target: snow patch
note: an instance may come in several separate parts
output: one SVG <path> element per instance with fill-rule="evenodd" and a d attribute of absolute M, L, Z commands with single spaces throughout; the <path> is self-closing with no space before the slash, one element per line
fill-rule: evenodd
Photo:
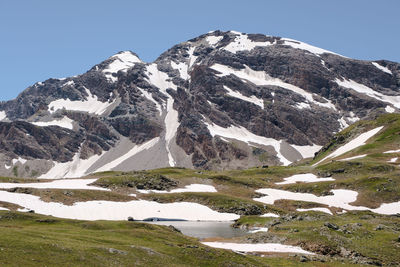
<path fill-rule="evenodd" d="M 132 67 L 137 63 L 141 63 L 142 61 L 136 56 L 130 52 L 128 51 L 124 51 L 113 56 L 109 58 L 114 60 L 102 71 L 105 75 L 108 80 L 112 82 L 115 82 L 119 79 L 111 74 L 119 72 L 120 71 L 125 71 Z"/>
<path fill-rule="evenodd" d="M 207 42 L 212 46 L 216 45 L 217 43 L 223 39 L 223 36 L 207 36 L 206 39 Z"/>
<path fill-rule="evenodd" d="M 298 102 L 300 103 L 296 103 L 295 107 L 299 109 L 309 109 L 311 108 L 309 104 L 304 102 Z"/>
<path fill-rule="evenodd" d="M 400 153 L 400 149 L 396 150 L 390 150 L 382 153 L 388 154 L 386 153 Z"/>
<path fill-rule="evenodd" d="M 97 201 L 77 202 L 70 206 L 54 202 L 44 202 L 37 196 L 26 194 L 9 192 L 0 190 L 0 200 L 6 202 L 13 203 L 21 206 L 28 210 L 34 210 L 35 213 L 62 218 L 84 220 L 125 220 L 130 216 L 137 220 L 141 220 L 152 217 L 189 220 L 194 221 L 200 220 L 203 221 L 232 221 L 237 219 L 241 216 L 230 213 L 219 213 L 201 204 L 186 202 L 171 203 L 163 204 L 151 201 L 139 200 L 135 200 L 127 202 L 101 201 Z"/>
<path fill-rule="evenodd" d="M 162 93 L 168 97 L 166 105 L 165 125 L 166 131 L 165 136 L 167 155 L 168 153 L 169 164 L 172 168 L 176 163 L 170 151 L 171 140 L 175 137 L 177 130 L 179 126 L 178 113 L 173 107 L 174 99 L 167 93 L 167 89 L 170 88 L 177 90 L 177 86 L 171 81 L 166 73 L 159 71 L 156 64 L 152 64 L 147 67 L 146 75 L 150 78 L 146 80 L 151 84 L 159 88 Z"/>
<path fill-rule="evenodd" d="M 298 174 L 282 179 L 285 181 L 276 183 L 274 184 L 280 185 L 289 184 L 293 184 L 298 182 L 311 183 L 317 182 L 334 181 L 335 179 L 329 177 L 325 178 L 320 178 L 315 175 L 311 173 L 308 173 L 304 174 Z"/>
<path fill-rule="evenodd" d="M 315 144 L 311 145 L 313 146 L 308 145 L 304 146 L 292 145 L 291 146 L 299 152 L 303 158 L 309 158 L 314 157 L 314 154 L 320 150 L 323 147 Z"/>
<path fill-rule="evenodd" d="M 103 114 L 109 106 L 113 104 L 115 100 L 111 103 L 109 102 L 103 102 L 99 101 L 97 96 L 92 94 L 86 87 L 85 90 L 88 95 L 87 100 L 77 101 L 72 101 L 68 99 L 60 99 L 53 101 L 49 104 L 49 109 L 50 113 L 54 113 L 55 111 L 63 109 L 75 111 L 80 111 L 84 112 L 93 113 L 99 115 Z"/>
<path fill-rule="evenodd" d="M 242 141 L 250 145 L 250 143 L 254 143 L 267 146 L 273 146 L 281 163 L 286 166 L 293 163 L 287 159 L 281 154 L 280 149 L 281 145 L 281 141 L 256 135 L 252 133 L 245 128 L 241 126 L 237 127 L 232 125 L 227 128 L 222 127 L 214 124 L 210 124 L 206 122 L 204 122 L 213 137 L 218 136 L 237 140 Z"/>
<path fill-rule="evenodd" d="M 372 64 L 373 65 L 380 70 L 391 75 L 393 75 L 393 73 L 388 68 L 381 65 L 375 62 L 371 62 Z"/>
<path fill-rule="evenodd" d="M 332 207 L 336 207 L 348 210 L 369 210 L 376 213 L 389 215 L 392 214 L 396 214 L 400 212 L 400 202 L 388 203 L 383 203 L 379 208 L 373 209 L 361 206 L 355 206 L 348 204 L 357 200 L 358 192 L 350 190 L 343 189 L 331 190 L 334 195 L 322 196 L 318 196 L 308 193 L 297 193 L 283 190 L 268 188 L 256 190 L 259 193 L 266 195 L 259 198 L 252 199 L 266 204 L 273 204 L 277 200 L 283 199 L 301 201 L 318 203 Z"/>
<path fill-rule="evenodd" d="M 275 43 L 267 42 L 255 42 L 249 39 L 247 35 L 245 34 L 239 34 L 239 35 L 235 37 L 234 41 L 233 41 L 227 45 L 224 49 L 232 53 L 236 54 L 236 52 L 241 51 L 249 51 L 255 48 L 256 47 L 264 47 L 273 45 Z"/>
<path fill-rule="evenodd" d="M 19 159 L 12 159 L 12 164 L 14 165 L 18 162 L 20 162 L 22 165 L 26 163 L 27 161 L 27 160 L 20 157 L 17 158 Z"/>
<path fill-rule="evenodd" d="M 338 161 L 349 161 L 355 159 L 363 158 L 367 156 L 367 154 L 362 154 L 364 155 L 359 155 L 347 158 L 341 159 Z"/>
<path fill-rule="evenodd" d="M 395 111 L 396 110 L 392 107 L 388 105 L 385 107 L 385 111 L 389 113 L 394 113 Z"/>
<path fill-rule="evenodd" d="M 5 111 L 0 111 L 0 121 L 2 121 L 6 119 L 7 117 Z"/>
<path fill-rule="evenodd" d="M 98 180 L 96 179 L 64 179 L 60 180 L 56 180 L 49 182 L 26 183 L 0 183 L 0 189 L 8 189 L 17 187 L 22 188 L 27 188 L 48 189 L 65 189 L 88 190 L 93 190 L 110 191 L 109 189 L 93 186 L 88 185 Z"/>
<path fill-rule="evenodd" d="M 86 159 L 80 159 L 80 153 L 76 153 L 72 161 L 67 162 L 63 163 L 59 162 L 54 162 L 54 166 L 46 173 L 38 177 L 39 178 L 47 179 L 66 178 L 70 178 L 81 177 L 87 174 L 87 170 L 106 152 L 104 152 L 100 155 L 94 155 Z"/>
<path fill-rule="evenodd" d="M 261 109 L 264 109 L 264 103 L 263 99 L 257 97 L 253 95 L 249 97 L 243 95 L 239 92 L 238 91 L 234 91 L 225 85 L 223 86 L 226 91 L 228 91 L 228 95 L 242 100 L 248 102 L 252 103 L 261 107 Z"/>
<path fill-rule="evenodd" d="M 398 158 L 396 157 L 391 159 L 387 162 L 394 163 L 396 162 Z"/>
<path fill-rule="evenodd" d="M 64 116 L 62 119 L 49 121 L 45 122 L 31 122 L 32 124 L 43 127 L 50 126 L 58 126 L 64 128 L 66 128 L 72 130 L 73 128 L 73 120 L 69 119 L 68 117 Z"/>
<path fill-rule="evenodd" d="M 385 95 L 370 88 L 362 84 L 356 82 L 352 80 L 347 80 L 345 79 L 342 81 L 337 78 L 336 77 L 335 81 L 338 85 L 346 88 L 351 89 L 359 93 L 364 94 L 380 101 L 392 104 L 395 108 L 400 108 L 400 96 L 391 96 Z"/>
<path fill-rule="evenodd" d="M 132 157 L 142 151 L 147 150 L 154 146 L 160 140 L 159 136 L 139 145 L 135 145 L 130 151 L 123 155 L 104 165 L 95 171 L 98 172 L 109 171 L 116 167 L 122 163 L 126 160 Z"/>
<path fill-rule="evenodd" d="M 259 252 L 282 253 L 298 253 L 312 255 L 315 254 L 304 250 L 299 247 L 287 245 L 284 245 L 276 243 L 236 243 L 214 242 L 202 242 L 202 244 L 215 248 L 226 249 L 241 252 Z"/>
<path fill-rule="evenodd" d="M 188 69 L 188 65 L 184 63 L 181 62 L 177 63 L 173 62 L 175 61 L 171 61 L 171 67 L 174 69 L 178 70 L 180 75 L 182 79 L 187 80 L 189 79 Z"/>
<path fill-rule="evenodd" d="M 268 217 L 279 218 L 280 216 L 276 214 L 272 213 L 266 213 L 259 216 L 262 217 Z"/>
<path fill-rule="evenodd" d="M 322 54 L 327 53 L 337 55 L 343 57 L 343 56 L 333 52 L 323 49 L 295 40 L 287 38 L 280 39 L 284 41 L 284 45 L 290 46 L 290 47 L 307 51 L 318 56 Z"/>
<path fill-rule="evenodd" d="M 236 70 L 227 66 L 219 64 L 215 64 L 209 67 L 221 73 L 216 75 L 219 77 L 227 76 L 232 74 L 236 76 L 241 79 L 249 81 L 253 83 L 258 86 L 278 86 L 296 93 L 302 96 L 309 102 L 323 107 L 332 109 L 336 110 L 335 106 L 331 102 L 330 100 L 325 99 L 328 103 L 321 103 L 313 99 L 312 93 L 310 93 L 298 87 L 288 83 L 284 82 L 278 78 L 274 78 L 270 76 L 263 71 L 255 71 L 245 65 L 245 69 L 241 70 Z"/>
<path fill-rule="evenodd" d="M 332 158 L 337 157 L 346 153 L 354 149 L 366 144 L 367 140 L 374 136 L 376 134 L 382 129 L 383 129 L 383 126 L 381 126 L 361 134 L 360 135 L 344 145 L 340 147 L 329 155 L 313 165 L 314 166 L 315 166 L 324 161 L 330 158 Z"/>
<path fill-rule="evenodd" d="M 179 188 L 168 191 L 162 190 L 136 190 L 139 192 L 144 194 L 153 193 L 177 193 L 196 192 L 217 192 L 217 191 L 214 186 L 201 184 L 190 184 L 192 185 L 188 185 L 183 188 Z"/>
<path fill-rule="evenodd" d="M 268 232 L 268 228 L 262 227 L 258 227 L 254 229 L 249 231 L 249 233 L 253 233 L 264 232 Z"/>
<path fill-rule="evenodd" d="M 198 57 L 199 56 L 194 56 L 194 52 L 196 48 L 197 47 L 191 47 L 188 51 L 189 57 L 189 61 L 188 66 L 189 64 L 189 69 L 193 66 L 196 61 Z"/>
<path fill-rule="evenodd" d="M 2 207 L 0 207 L 0 211 L 9 211 L 9 209 Z"/>
<path fill-rule="evenodd" d="M 137 87 L 140 92 L 149 100 L 153 102 L 156 106 L 156 107 L 159 112 L 160 116 L 162 115 L 162 109 L 160 104 L 153 98 L 152 94 L 148 92 L 141 88 Z"/>

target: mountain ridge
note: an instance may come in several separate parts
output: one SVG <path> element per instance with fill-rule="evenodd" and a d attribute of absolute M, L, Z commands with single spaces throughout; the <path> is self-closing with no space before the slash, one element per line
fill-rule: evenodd
<path fill-rule="evenodd" d="M 0 103 L 0 121 L 2 140 L 0 147 L 0 174 L 36 177 L 47 173 L 59 177 L 87 174 L 107 166 L 112 170 L 146 169 L 171 166 L 190 167 L 205 169 L 241 168 L 267 164 L 276 165 L 282 164 L 286 165 L 311 155 L 327 142 L 333 134 L 360 119 L 382 113 L 396 112 L 400 106 L 400 64 L 388 61 L 363 61 L 350 59 L 322 49 L 291 39 L 254 34 L 214 31 L 174 46 L 163 53 L 154 62 L 144 63 L 134 52 L 122 51 L 94 66 L 84 74 L 63 79 L 49 79 L 29 87 L 14 100 Z M 58 152 L 48 152 L 46 140 L 41 140 L 46 133 L 48 140 L 66 140 L 68 147 L 50 146 Z M 15 172 L 12 160 L 20 157 L 28 160 Z M 72 133 L 78 144 L 69 140 Z M 81 168 L 84 172 L 74 171 Z M 61 126 L 62 130 L 53 130 Z"/>

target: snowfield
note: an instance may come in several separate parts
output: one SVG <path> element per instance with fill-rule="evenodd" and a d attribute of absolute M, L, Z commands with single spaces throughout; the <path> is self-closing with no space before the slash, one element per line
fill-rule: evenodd
<path fill-rule="evenodd" d="M 31 122 L 32 124 L 43 127 L 50 126 L 58 126 L 64 128 L 66 128 L 72 130 L 73 128 L 73 120 L 69 119 L 68 117 L 64 116 L 64 117 L 58 120 L 47 121 L 45 122 L 41 121 L 37 122 Z"/>
<path fill-rule="evenodd" d="M 259 198 L 252 199 L 266 204 L 273 204 L 277 200 L 283 199 L 300 201 L 311 202 L 322 204 L 333 207 L 341 208 L 347 210 L 369 210 L 376 213 L 388 215 L 400 213 L 400 202 L 388 203 L 383 203 L 379 208 L 373 209 L 361 206 L 355 206 L 348 204 L 357 200 L 358 192 L 350 190 L 343 189 L 331 190 L 334 195 L 322 196 L 318 196 L 308 193 L 297 193 L 283 190 L 268 188 L 255 190 L 259 193 L 266 195 Z"/>
<path fill-rule="evenodd" d="M 215 248 L 226 249 L 241 252 L 260 252 L 283 253 L 298 253 L 312 255 L 315 254 L 304 250 L 299 247 L 287 245 L 284 245 L 276 243 L 257 243 L 253 244 L 245 243 L 236 243 L 214 242 L 202 242 L 202 244 Z"/>
<path fill-rule="evenodd" d="M 326 101 L 326 103 L 322 103 L 314 100 L 313 95 L 305 90 L 291 84 L 284 82 L 277 78 L 273 78 L 263 71 L 255 71 L 245 65 L 245 70 L 237 70 L 227 66 L 219 64 L 213 64 L 210 68 L 220 72 L 220 74 L 215 74 L 219 77 L 222 77 L 230 75 L 234 75 L 243 80 L 246 80 L 251 82 L 258 86 L 268 85 L 277 86 L 293 92 L 298 94 L 305 98 L 309 103 L 336 110 L 335 106 L 331 102 L 330 100 L 324 98 Z"/>
<path fill-rule="evenodd" d="M 91 113 L 98 115 L 102 115 L 107 109 L 111 105 L 116 101 L 110 102 L 102 102 L 98 100 L 97 96 L 92 94 L 86 87 L 85 90 L 88 96 L 86 100 L 78 101 L 72 101 L 68 99 L 60 99 L 53 101 L 48 105 L 49 109 L 48 109 L 50 113 L 54 113 L 55 111 L 64 109 L 74 111 L 79 111 Z"/>
<path fill-rule="evenodd" d="M 126 51 L 119 53 L 109 58 L 113 60 L 103 71 L 103 72 L 108 80 L 112 82 L 115 82 L 119 79 L 111 74 L 119 72 L 120 71 L 127 71 L 127 70 L 135 65 L 135 63 L 142 63 L 142 62 L 139 58 L 129 51 Z"/>
<path fill-rule="evenodd" d="M 367 140 L 374 136 L 376 134 L 381 130 L 383 129 L 383 126 L 381 126 L 361 134 L 360 135 L 349 142 L 343 145 L 329 155 L 322 159 L 318 162 L 313 165 L 314 166 L 315 166 L 324 161 L 328 159 L 337 157 L 342 155 L 354 149 L 366 144 Z"/>
<path fill-rule="evenodd" d="M 249 51 L 259 46 L 264 47 L 273 45 L 273 43 L 269 42 L 255 42 L 250 40 L 246 34 L 242 34 L 240 33 L 234 40 L 234 41 L 225 46 L 224 49 L 230 52 L 235 54 L 239 51 Z"/>
<path fill-rule="evenodd" d="M 276 183 L 274 184 L 280 185 L 291 184 L 299 182 L 310 183 L 317 182 L 334 181 L 335 179 L 329 177 L 325 178 L 320 178 L 315 175 L 311 173 L 308 173 L 304 174 L 298 174 L 282 179 L 285 181 Z"/>
<path fill-rule="evenodd" d="M 26 183 L 0 183 L 0 189 L 20 188 L 25 188 L 48 189 L 64 189 L 85 190 L 93 190 L 109 191 L 111 190 L 95 186 L 88 185 L 98 180 L 96 179 L 63 179 L 61 180 L 56 180 L 48 182 Z"/>
<path fill-rule="evenodd" d="M 263 99 L 257 97 L 253 95 L 249 97 L 242 95 L 240 92 L 234 91 L 225 85 L 223 86 L 226 91 L 228 91 L 228 95 L 242 100 L 259 106 L 262 109 L 264 109 L 264 103 Z"/>
<path fill-rule="evenodd" d="M 393 73 L 388 68 L 381 65 L 375 62 L 371 62 L 375 67 L 382 71 L 391 75 L 393 75 Z"/>
<path fill-rule="evenodd" d="M 196 203 L 184 202 L 161 204 L 153 201 L 137 200 L 126 202 L 102 201 L 97 201 L 77 202 L 70 206 L 54 202 L 43 202 L 39 197 L 27 194 L 16 193 L 12 193 L 0 190 L 0 197 L 1 201 L 7 202 L 19 205 L 27 210 L 33 210 L 37 213 L 62 218 L 84 220 L 126 220 L 130 216 L 137 220 L 141 220 L 152 217 L 175 219 L 180 219 L 194 221 L 232 221 L 238 219 L 239 215 L 228 213 L 221 213 L 214 211 L 207 207 Z"/>
<path fill-rule="evenodd" d="M 376 99 L 380 101 L 392 104 L 395 108 L 400 108 L 400 96 L 391 96 L 385 95 L 370 88 L 362 84 L 356 82 L 352 80 L 348 80 L 344 79 L 342 81 L 337 78 L 336 77 L 335 81 L 338 85 L 343 87 L 346 88 L 351 89 L 359 93 L 364 94 L 368 96 Z"/>
<path fill-rule="evenodd" d="M 209 131 L 212 136 L 219 136 L 233 139 L 245 142 L 248 144 L 252 143 L 269 146 L 273 146 L 281 163 L 286 166 L 292 163 L 292 162 L 286 159 L 280 152 L 281 141 L 256 135 L 252 133 L 245 128 L 241 126 L 237 127 L 232 125 L 227 128 L 222 127 L 215 124 L 211 124 L 204 122 L 206 124 Z"/>
<path fill-rule="evenodd" d="M 66 162 L 65 163 L 59 162 L 53 162 L 54 166 L 46 173 L 37 178 L 49 179 L 64 178 L 76 178 L 81 177 L 89 173 L 87 171 L 105 152 L 100 155 L 94 155 L 86 159 L 80 159 L 80 153 L 78 152 L 74 156 L 72 161 Z"/>
<path fill-rule="evenodd" d="M 104 165 L 93 172 L 100 172 L 107 171 L 111 170 L 130 158 L 142 151 L 147 150 L 154 146 L 155 144 L 159 142 L 160 138 L 156 137 L 144 143 L 139 145 L 135 145 L 132 149 L 125 154 Z"/>

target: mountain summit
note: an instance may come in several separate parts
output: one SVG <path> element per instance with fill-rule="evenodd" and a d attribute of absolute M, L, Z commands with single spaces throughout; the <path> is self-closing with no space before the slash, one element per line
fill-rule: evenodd
<path fill-rule="evenodd" d="M 145 63 L 133 52 L 123 51 L 96 65 L 84 74 L 64 79 L 51 79 L 31 85 L 14 100 L 0 103 L 0 175 L 49 178 L 76 177 L 99 171 L 148 169 L 171 166 L 205 169 L 223 169 L 249 167 L 260 165 L 286 165 L 314 155 L 335 133 L 360 119 L 384 113 L 398 112 L 400 108 L 400 64 L 384 60 L 376 61 L 355 60 L 291 39 L 255 34 L 215 31 L 176 45 L 162 54 L 152 63 Z"/>

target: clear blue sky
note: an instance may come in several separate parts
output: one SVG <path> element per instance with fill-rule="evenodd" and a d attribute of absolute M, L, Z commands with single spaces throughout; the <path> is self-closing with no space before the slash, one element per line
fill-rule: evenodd
<path fill-rule="evenodd" d="M 353 58 L 370 60 L 385 59 L 400 62 L 400 0 L 279 0 L 274 1 L 260 0 L 203 0 L 199 1 L 181 0 L 143 0 L 137 1 L 107 0 L 0 0 L 0 100 L 8 100 L 14 98 L 27 87 L 38 81 L 75 75 L 85 72 L 94 65 L 121 50 L 130 50 L 135 52 L 145 61 L 153 61 L 161 53 L 173 45 L 212 30 L 235 30 L 250 33 L 260 33 L 297 39 Z"/>

